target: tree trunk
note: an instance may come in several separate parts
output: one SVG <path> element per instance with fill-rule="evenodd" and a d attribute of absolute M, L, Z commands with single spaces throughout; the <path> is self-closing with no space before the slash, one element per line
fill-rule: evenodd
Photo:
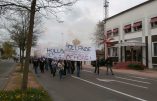
<path fill-rule="evenodd" d="M 29 25 L 30 23 L 29 28 L 29 32 L 27 36 L 26 51 L 26 56 L 25 63 L 24 67 L 23 74 L 22 87 L 21 85 L 22 90 L 26 90 L 27 89 L 28 79 L 29 65 L 30 56 L 32 43 L 33 30 L 34 26 L 35 11 L 36 4 L 36 0 L 32 0 L 31 7 L 30 16 L 30 18 Z"/>
<path fill-rule="evenodd" d="M 21 46 L 20 48 L 20 64 L 21 62 Z"/>
<path fill-rule="evenodd" d="M 22 49 L 22 53 L 21 64 L 21 71 L 23 72 L 24 59 L 24 49 Z"/>

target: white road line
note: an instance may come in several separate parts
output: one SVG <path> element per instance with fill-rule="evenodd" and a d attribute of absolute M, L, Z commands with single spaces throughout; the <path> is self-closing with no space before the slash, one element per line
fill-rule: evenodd
<path fill-rule="evenodd" d="M 138 85 L 125 82 L 116 80 L 109 80 L 109 81 L 107 80 L 97 78 L 97 80 L 107 82 L 111 82 L 111 81 L 116 82 L 117 82 L 129 85 L 141 88 L 148 89 L 148 87 L 146 87 Z"/>
<path fill-rule="evenodd" d="M 149 79 L 147 78 L 141 77 L 133 76 L 128 75 L 129 77 L 141 79 Z"/>
<path fill-rule="evenodd" d="M 92 82 L 78 77 L 74 76 L 71 76 L 74 78 L 85 82 L 99 87 L 103 88 L 116 93 L 127 96 L 128 97 L 141 101 L 147 101 L 147 100 L 136 97 L 122 92 L 109 88 L 98 84 Z"/>
<path fill-rule="evenodd" d="M 85 72 L 94 73 L 92 71 L 86 70 L 81 70 Z"/>
<path fill-rule="evenodd" d="M 132 81 L 137 82 L 148 84 L 152 84 L 150 82 L 146 82 L 137 80 L 130 79 L 117 76 L 115 76 L 115 78 L 124 79 L 124 80 L 128 80 Z"/>

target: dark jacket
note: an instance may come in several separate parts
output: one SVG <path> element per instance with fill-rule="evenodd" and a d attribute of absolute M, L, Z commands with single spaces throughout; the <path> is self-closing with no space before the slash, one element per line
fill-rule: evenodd
<path fill-rule="evenodd" d="M 105 64 L 108 65 L 112 66 L 113 65 L 113 61 L 111 57 L 110 57 L 105 60 Z"/>

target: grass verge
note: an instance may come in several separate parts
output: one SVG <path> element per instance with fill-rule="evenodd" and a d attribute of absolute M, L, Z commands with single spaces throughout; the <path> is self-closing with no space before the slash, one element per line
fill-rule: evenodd
<path fill-rule="evenodd" d="M 9 78 L 8 82 L 3 91 L 0 91 L 0 101 L 52 101 L 49 95 L 48 94 L 37 81 L 33 73 L 30 71 L 28 75 L 29 75 L 28 78 L 28 89 L 25 91 L 23 91 L 19 88 L 21 88 L 22 78 L 22 72 L 20 72 L 20 65 L 18 64 L 15 69 L 11 74 Z"/>

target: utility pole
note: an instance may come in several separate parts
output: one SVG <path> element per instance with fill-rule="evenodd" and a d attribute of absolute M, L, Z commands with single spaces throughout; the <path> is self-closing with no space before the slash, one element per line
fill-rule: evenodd
<path fill-rule="evenodd" d="M 107 33 L 106 28 L 106 20 L 108 17 L 108 10 L 109 4 L 108 0 L 104 0 L 104 16 L 105 14 L 104 18 L 103 22 L 104 20 L 104 47 L 105 55 L 105 59 L 107 59 L 108 53 L 107 43 L 106 42 L 107 38 L 106 31 Z"/>

